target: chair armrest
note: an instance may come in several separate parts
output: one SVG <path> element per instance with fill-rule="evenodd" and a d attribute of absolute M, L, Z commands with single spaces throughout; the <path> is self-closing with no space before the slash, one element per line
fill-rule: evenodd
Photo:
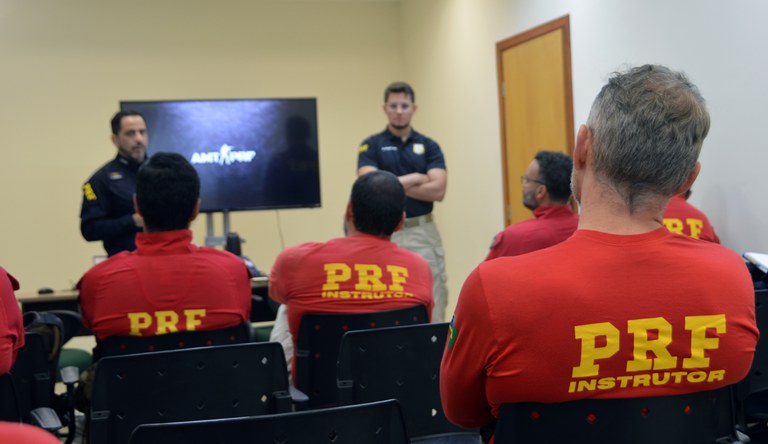
<path fill-rule="evenodd" d="M 47 431 L 54 433 L 62 428 L 62 424 L 58 416 L 52 408 L 48 407 L 40 407 L 32 410 L 30 413 L 31 422 L 32 424 L 42 428 Z"/>
<path fill-rule="evenodd" d="M 309 402 L 309 397 L 304 393 L 292 384 L 289 387 L 289 392 L 291 396 L 294 408 L 294 411 L 299 411 L 308 410 Z"/>
<path fill-rule="evenodd" d="M 75 384 L 79 379 L 79 371 L 78 367 L 72 366 L 68 366 L 60 369 L 61 381 L 66 385 Z"/>

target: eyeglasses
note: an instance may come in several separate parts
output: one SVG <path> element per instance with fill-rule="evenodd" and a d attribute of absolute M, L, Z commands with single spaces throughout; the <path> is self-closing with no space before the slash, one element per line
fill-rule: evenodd
<path fill-rule="evenodd" d="M 529 182 L 533 182 L 538 183 L 542 185 L 546 185 L 545 182 L 535 179 L 528 178 L 528 177 L 524 175 L 520 177 L 521 184 L 524 185 Z"/>

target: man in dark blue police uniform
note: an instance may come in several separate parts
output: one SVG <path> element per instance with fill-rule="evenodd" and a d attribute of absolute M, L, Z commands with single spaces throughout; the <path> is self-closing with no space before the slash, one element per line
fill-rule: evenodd
<path fill-rule="evenodd" d="M 410 121 L 417 108 L 414 91 L 406 82 L 394 82 L 385 89 L 383 109 L 389 121 L 385 130 L 366 139 L 359 148 L 358 165 L 358 176 L 379 169 L 396 174 L 406 191 L 406 220 L 403 230 L 393 233 L 392 240 L 400 246 L 421 255 L 431 265 L 433 276 L 433 295 L 435 303 L 432 315 L 432 322 L 444 322 L 447 302 L 447 294 L 444 252 L 440 236 L 433 221 L 432 211 L 434 201 L 443 201 L 447 183 L 446 166 L 442 151 L 436 142 L 412 129 Z"/>
<path fill-rule="evenodd" d="M 146 158 L 148 135 L 146 125 L 142 115 L 134 111 L 120 111 L 111 119 L 112 141 L 117 149 L 116 157 L 101 168 L 83 185 L 83 200 L 81 210 L 81 232 L 84 238 L 89 241 L 101 240 L 109 257 L 123 250 L 135 250 L 135 235 L 143 229 L 143 218 L 134 212 L 133 195 L 135 191 L 137 171 Z"/>

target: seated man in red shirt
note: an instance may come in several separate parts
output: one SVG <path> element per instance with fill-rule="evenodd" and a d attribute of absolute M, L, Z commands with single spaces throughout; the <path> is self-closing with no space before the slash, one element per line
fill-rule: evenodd
<path fill-rule="evenodd" d="M 661 221 L 668 199 L 690 188 L 701 168 L 697 160 L 709 126 L 709 116 L 698 89 L 682 74 L 661 66 L 647 65 L 613 75 L 595 99 L 587 123 L 578 130 L 572 179 L 573 196 L 582 204 L 578 230 L 564 242 L 536 252 L 481 263 L 469 276 L 460 294 L 441 367 L 441 395 L 445 414 L 451 421 L 465 427 L 483 427 L 496 420 L 501 403 L 530 402 L 554 403 L 585 398 L 617 398 L 672 395 L 718 388 L 741 380 L 750 368 L 758 336 L 751 279 L 741 258 L 723 246 L 669 233 Z"/>
<path fill-rule="evenodd" d="M 576 229 L 578 222 L 578 217 L 567 203 L 571 195 L 570 180 L 572 168 L 572 159 L 566 154 L 550 151 L 539 151 L 529 165 L 524 176 L 521 177 L 523 188 L 523 205 L 533 211 L 535 218 L 522 221 L 509 226 L 495 237 L 490 251 L 485 260 L 506 256 L 514 256 L 545 248 L 561 242 L 570 237 Z"/>
<path fill-rule="evenodd" d="M 137 251 L 122 252 L 94 266 L 82 278 L 78 284 L 83 323 L 92 330 L 98 341 L 110 336 L 145 336 L 183 331 L 220 329 L 248 322 L 251 300 L 250 275 L 243 261 L 229 252 L 193 245 L 189 224 L 198 215 L 200 182 L 196 171 L 181 155 L 170 153 L 157 153 L 148 160 L 138 172 L 134 201 L 137 212 L 144 218 L 144 232 L 136 235 Z"/>
<path fill-rule="evenodd" d="M 24 344 L 24 326 L 18 303 L 13 292 L 19 288 L 18 281 L 0 266 L 0 375 L 9 371 L 13 365 L 18 351 Z"/>
<path fill-rule="evenodd" d="M 361 176 L 355 181 L 344 218 L 345 237 L 333 239 L 324 243 L 311 242 L 288 248 L 280 253 L 270 273 L 269 294 L 272 299 L 287 306 L 288 323 L 294 346 L 302 316 L 306 313 L 351 313 L 390 310 L 422 303 L 430 314 L 433 308 L 432 275 L 429 264 L 419 255 L 396 245 L 390 239 L 393 232 L 401 228 L 404 222 L 405 190 L 395 175 L 384 171 L 375 171 Z M 287 355 L 293 353 L 284 346 Z"/>
<path fill-rule="evenodd" d="M 663 221 L 664 225 L 672 232 L 711 242 L 720 243 L 719 237 L 716 234 L 713 227 L 705 214 L 688 202 L 688 199 L 693 192 L 689 189 L 683 193 L 672 197 L 669 202 L 664 212 Z"/>

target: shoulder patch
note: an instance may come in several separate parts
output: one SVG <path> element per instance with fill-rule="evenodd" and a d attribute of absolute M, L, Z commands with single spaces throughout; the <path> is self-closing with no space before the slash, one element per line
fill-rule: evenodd
<path fill-rule="evenodd" d="M 447 349 L 450 350 L 453 346 L 456 340 L 458 333 L 458 331 L 455 326 L 455 315 L 454 315 L 449 325 L 449 333 Z"/>
<path fill-rule="evenodd" d="M 109 178 L 112 180 L 118 180 L 123 178 L 122 174 L 121 173 L 117 171 L 114 171 L 110 173 Z"/>
<path fill-rule="evenodd" d="M 89 201 L 92 201 L 97 200 L 97 197 L 90 183 L 84 183 L 83 188 L 84 198 Z"/>
<path fill-rule="evenodd" d="M 368 150 L 368 144 L 363 144 L 358 148 L 358 152 L 360 153 L 365 152 Z"/>
<path fill-rule="evenodd" d="M 425 149 L 424 144 L 420 143 L 414 143 L 413 146 L 413 151 L 415 154 L 422 155 L 425 153 Z"/>

